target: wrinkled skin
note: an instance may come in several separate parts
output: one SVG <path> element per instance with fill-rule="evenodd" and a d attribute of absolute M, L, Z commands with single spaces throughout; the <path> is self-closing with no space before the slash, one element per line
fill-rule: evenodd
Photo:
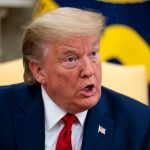
<path fill-rule="evenodd" d="M 30 67 L 37 81 L 41 83 L 49 96 L 57 105 L 69 113 L 78 113 L 89 109 L 95 105 L 99 100 L 101 93 L 101 63 L 99 57 L 99 37 L 96 35 L 89 35 L 87 36 L 73 37 L 55 42 L 54 44 L 50 42 L 46 44 L 47 51 L 43 59 L 41 64 L 37 64 L 31 63 Z"/>

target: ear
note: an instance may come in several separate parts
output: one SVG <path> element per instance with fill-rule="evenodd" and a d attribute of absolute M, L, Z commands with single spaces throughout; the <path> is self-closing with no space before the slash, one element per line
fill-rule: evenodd
<path fill-rule="evenodd" d="M 44 72 L 42 66 L 38 63 L 33 62 L 29 62 L 29 66 L 31 71 L 35 78 L 39 83 L 44 84 L 45 83 L 45 79 Z"/>

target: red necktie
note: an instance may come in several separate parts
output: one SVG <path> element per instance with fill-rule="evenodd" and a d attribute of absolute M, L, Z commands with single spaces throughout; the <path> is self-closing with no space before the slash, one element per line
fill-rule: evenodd
<path fill-rule="evenodd" d="M 72 125 L 77 119 L 75 115 L 70 114 L 66 114 L 62 119 L 65 125 L 61 131 L 58 138 L 56 146 L 56 150 L 72 150 L 71 137 L 71 131 L 72 133 L 71 129 Z"/>

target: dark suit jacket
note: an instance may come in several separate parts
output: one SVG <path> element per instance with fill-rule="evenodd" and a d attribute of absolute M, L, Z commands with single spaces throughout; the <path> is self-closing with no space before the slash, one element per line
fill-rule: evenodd
<path fill-rule="evenodd" d="M 136 101 L 117 93 L 106 88 L 102 87 L 102 94 L 101 98 L 99 102 L 96 106 L 89 110 L 86 119 L 84 133 L 83 137 L 82 150 L 150 150 L 150 108 Z M 44 150 L 45 138 L 44 111 L 43 103 L 41 94 L 40 85 L 28 86 L 22 83 L 15 85 L 0 87 L 0 150 Z M 99 132 L 98 131 L 99 125 L 106 129 L 105 135 Z"/>

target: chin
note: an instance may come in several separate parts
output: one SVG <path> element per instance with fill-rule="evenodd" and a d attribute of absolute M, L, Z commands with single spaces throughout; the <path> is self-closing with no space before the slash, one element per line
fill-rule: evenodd
<path fill-rule="evenodd" d="M 85 110 L 91 109 L 93 107 L 98 103 L 99 99 L 99 97 L 97 96 L 92 97 L 94 98 L 90 97 L 92 98 L 86 98 L 85 101 L 90 101 L 85 103 L 84 102 L 84 106 Z"/>

